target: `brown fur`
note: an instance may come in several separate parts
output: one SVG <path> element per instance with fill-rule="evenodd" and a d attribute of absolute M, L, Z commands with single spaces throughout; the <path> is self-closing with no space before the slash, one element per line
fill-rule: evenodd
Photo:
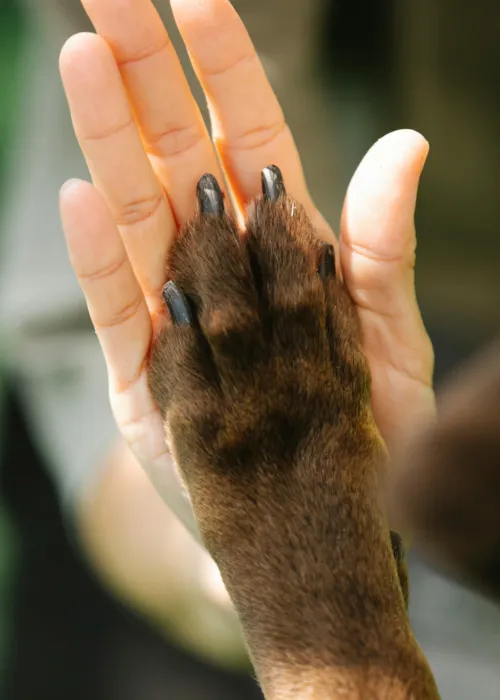
<path fill-rule="evenodd" d="M 152 394 L 164 414 L 167 438 L 190 495 L 204 542 L 216 561 L 240 618 L 258 676 L 267 698 L 432 700 L 439 697 L 431 672 L 412 635 L 405 606 L 407 576 L 397 540 L 393 540 L 396 562 L 378 492 L 387 455 L 371 414 L 369 370 L 361 351 L 356 313 L 346 290 L 334 274 L 324 282 L 317 273 L 322 249 L 302 208 L 285 196 L 275 204 L 260 200 L 254 204 L 243 238 L 227 216 L 198 215 L 182 232 L 168 260 L 169 275 L 190 299 L 196 321 L 192 326 L 167 326 L 154 344 L 150 370 Z"/>
<path fill-rule="evenodd" d="M 393 471 L 395 478 L 391 486 L 391 506 L 398 521 L 412 532 L 413 537 L 434 563 L 480 591 L 500 602 L 500 342 L 496 341 L 493 345 L 479 355 L 454 377 L 440 398 L 437 422 L 420 428 L 410 443 L 402 446 L 403 453 Z"/>

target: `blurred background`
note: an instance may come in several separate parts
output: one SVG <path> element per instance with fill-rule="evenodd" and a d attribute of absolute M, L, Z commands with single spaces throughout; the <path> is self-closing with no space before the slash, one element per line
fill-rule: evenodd
<path fill-rule="evenodd" d="M 218 608 L 228 620 L 232 614 L 215 592 L 204 594 L 205 607 L 166 596 L 160 574 L 129 556 L 141 594 L 130 593 L 116 572 L 97 562 L 111 527 L 108 508 L 100 510 L 102 529 L 85 539 L 69 514 L 85 484 L 82 469 L 72 485 L 58 465 L 73 458 L 61 435 L 71 423 L 77 436 L 92 432 L 91 412 L 104 410 L 102 423 L 109 425 L 105 379 L 98 352 L 66 255 L 57 210 L 58 189 L 64 180 L 86 172 L 75 142 L 58 74 L 57 56 L 66 37 L 89 26 L 77 0 L 2 0 L 0 12 L 0 697 L 4 700 L 122 700 L 260 698 L 242 655 L 238 634 L 218 622 Z M 321 211 L 337 230 L 343 196 L 357 163 L 375 140 L 393 128 L 416 128 L 430 141 L 431 149 L 422 181 L 417 212 L 417 289 L 425 320 L 436 350 L 436 384 L 500 329 L 500 237 L 497 223 L 500 182 L 500 6 L 489 0 L 300 0 L 235 0 L 281 101 L 301 152 L 310 188 Z M 500 610 L 434 573 L 412 557 L 412 617 L 418 637 L 433 666 L 445 700 L 491 699 L 500 697 Z M 187 66 L 166 0 L 155 2 Z M 191 548 L 172 524 L 176 539 L 178 562 Z M 116 437 L 111 426 L 105 429 L 95 455 Z M 152 497 L 143 483 L 133 487 L 147 505 Z M 170 561 L 170 579 L 175 590 L 176 569 Z M 78 355 L 78 362 L 64 364 L 68 355 Z M 128 552 L 129 538 L 115 552 Z M 64 415 L 53 407 L 64 403 Z M 189 73 L 197 98 L 201 95 Z M 152 510 L 163 516 L 159 503 Z"/>

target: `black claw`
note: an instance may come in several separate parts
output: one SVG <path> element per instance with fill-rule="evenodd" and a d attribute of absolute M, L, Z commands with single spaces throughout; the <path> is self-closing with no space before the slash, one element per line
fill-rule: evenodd
<path fill-rule="evenodd" d="M 403 540 L 400 534 L 396 532 L 391 530 L 390 533 L 391 544 L 394 557 L 397 563 L 400 563 L 404 558 L 405 553 L 404 548 Z"/>
<path fill-rule="evenodd" d="M 210 174 L 205 174 L 199 179 L 197 186 L 197 194 L 200 210 L 202 214 L 214 214 L 218 216 L 223 216 L 224 212 L 224 196 L 220 187 L 215 177 Z"/>
<path fill-rule="evenodd" d="M 265 199 L 272 202 L 276 201 L 281 197 L 285 196 L 286 192 L 281 171 L 276 165 L 270 165 L 263 169 L 261 175 L 262 191 Z"/>
<path fill-rule="evenodd" d="M 322 250 L 321 257 L 319 265 L 318 272 L 323 281 L 327 281 L 328 278 L 335 276 L 336 269 L 335 264 L 335 251 L 333 245 L 325 243 Z"/>
<path fill-rule="evenodd" d="M 192 325 L 192 316 L 188 301 L 182 292 L 181 292 L 173 281 L 168 281 L 163 288 L 162 293 L 163 298 L 167 306 L 173 322 L 176 326 L 188 325 Z"/>

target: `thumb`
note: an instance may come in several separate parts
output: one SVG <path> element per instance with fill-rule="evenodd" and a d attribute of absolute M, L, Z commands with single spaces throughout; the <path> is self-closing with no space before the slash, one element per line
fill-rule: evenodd
<path fill-rule="evenodd" d="M 414 216 L 419 179 L 429 150 L 428 142 L 417 132 L 410 130 L 401 130 L 389 134 L 376 142 L 363 159 L 350 183 L 343 209 L 340 234 L 340 253 L 343 275 L 352 297 L 360 307 L 385 315 L 397 315 L 407 312 L 407 303 L 415 297 L 413 273 L 416 243 Z"/>
<path fill-rule="evenodd" d="M 416 298 L 414 280 L 416 239 L 414 216 L 418 185 L 429 147 L 422 135 L 410 130 L 403 130 L 386 135 L 372 147 L 359 166 L 349 186 L 341 221 L 340 256 L 343 276 L 351 296 L 357 304 L 363 337 L 363 345 L 372 373 L 372 404 L 376 421 L 385 439 L 391 444 L 403 430 L 421 415 L 432 415 L 435 409 L 432 382 L 434 357 L 431 343 L 424 326 Z"/>

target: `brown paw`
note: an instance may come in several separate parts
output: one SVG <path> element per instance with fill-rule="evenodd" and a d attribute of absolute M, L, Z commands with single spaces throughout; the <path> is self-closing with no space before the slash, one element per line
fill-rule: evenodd
<path fill-rule="evenodd" d="M 163 293 L 173 322 L 158 337 L 152 352 L 150 371 L 152 393 L 165 418 L 166 435 L 189 492 L 204 541 L 218 563 L 233 597 L 238 597 L 242 580 L 273 588 L 272 595 L 281 593 L 277 583 L 286 571 L 288 587 L 336 585 L 339 595 L 355 596 L 352 606 L 379 606 L 378 586 L 373 587 L 373 566 L 382 578 L 387 567 L 395 574 L 389 533 L 377 503 L 377 486 L 385 451 L 371 415 L 369 372 L 360 348 L 358 323 L 354 307 L 336 271 L 333 247 L 318 241 L 303 208 L 286 195 L 280 171 L 273 166 L 262 173 L 263 197 L 252 204 L 245 234 L 240 236 L 233 221 L 225 213 L 220 189 L 213 176 L 204 176 L 197 187 L 200 211 L 175 242 L 168 261 L 169 280 Z M 365 571 L 357 590 L 349 567 Z"/>
<path fill-rule="evenodd" d="M 360 659 L 405 678 L 412 674 L 417 653 L 408 625 L 405 607 L 407 581 L 399 537 L 390 534 L 377 496 L 386 454 L 371 413 L 369 371 L 361 349 L 356 309 L 336 273 L 334 248 L 319 242 L 302 207 L 287 196 L 279 169 L 270 166 L 262 174 L 263 197 L 252 204 L 244 236 L 225 212 L 221 190 L 212 175 L 203 176 L 198 186 L 199 214 L 183 230 L 171 250 L 164 296 L 172 321 L 155 341 L 150 361 L 150 389 L 164 416 L 167 440 L 186 484 L 205 544 L 215 559 L 238 612 L 256 666 L 265 677 L 273 664 L 314 665 L 354 667 Z"/>
<path fill-rule="evenodd" d="M 253 204 L 244 238 L 240 236 L 233 221 L 224 212 L 223 197 L 213 176 L 203 176 L 198 187 L 200 213 L 183 231 L 174 245 L 168 261 L 170 279 L 163 293 L 173 322 L 156 340 L 151 359 L 151 390 L 166 419 L 167 430 L 179 467 L 196 502 L 196 488 L 209 479 L 229 479 L 243 487 L 267 469 L 269 473 L 294 469 L 298 455 L 308 442 L 338 437 L 338 429 L 348 421 L 362 423 L 369 408 L 369 373 L 359 348 L 357 321 L 350 299 L 336 275 L 333 247 L 318 241 L 302 208 L 286 196 L 279 169 L 270 167 L 263 172 L 263 198 Z M 223 485 L 210 482 L 217 491 Z M 353 434 L 351 448 L 357 448 Z M 346 434 L 344 448 L 349 448 Z"/>

